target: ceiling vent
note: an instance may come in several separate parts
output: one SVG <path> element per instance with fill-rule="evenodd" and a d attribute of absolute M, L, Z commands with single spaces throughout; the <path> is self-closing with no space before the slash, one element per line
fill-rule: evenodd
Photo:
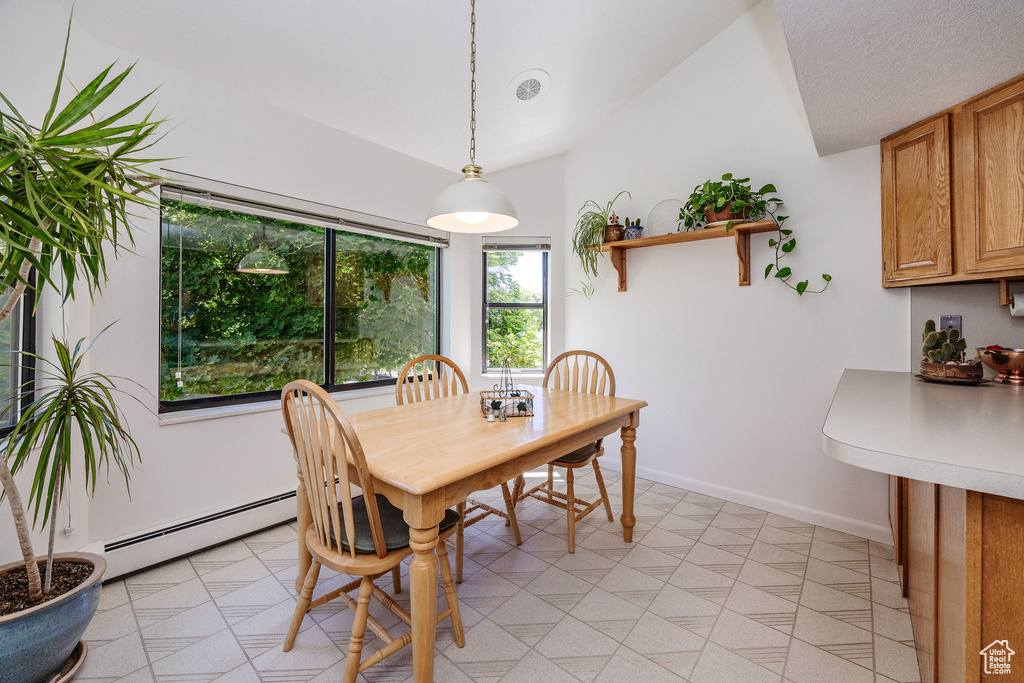
<path fill-rule="evenodd" d="M 516 97 L 524 102 L 532 99 L 540 93 L 542 87 L 540 81 L 534 78 L 530 78 L 521 82 L 516 89 Z"/>
<path fill-rule="evenodd" d="M 532 102 L 544 96 L 550 87 L 550 76 L 546 71 L 539 69 L 532 69 L 519 73 L 509 82 L 508 89 L 519 102 Z"/>

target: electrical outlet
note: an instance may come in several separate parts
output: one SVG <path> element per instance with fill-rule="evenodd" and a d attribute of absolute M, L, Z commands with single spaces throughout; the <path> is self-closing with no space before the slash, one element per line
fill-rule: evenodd
<path fill-rule="evenodd" d="M 948 331 L 955 329 L 962 333 L 962 317 L 959 315 L 942 315 L 940 319 L 939 329 Z"/>
<path fill-rule="evenodd" d="M 72 536 L 75 532 L 75 530 L 73 526 L 69 526 L 65 527 L 64 532 L 65 536 Z"/>

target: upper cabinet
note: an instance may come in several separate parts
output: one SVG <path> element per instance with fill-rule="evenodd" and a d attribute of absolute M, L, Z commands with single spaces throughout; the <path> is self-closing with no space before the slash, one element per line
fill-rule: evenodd
<path fill-rule="evenodd" d="M 946 113 L 912 127 L 882 142 L 883 267 L 885 280 L 889 282 L 928 277 L 953 275 L 951 217 L 949 117 Z"/>
<path fill-rule="evenodd" d="M 1007 83 L 881 140 L 883 285 L 887 287 L 1011 278 L 1024 278 L 1024 75 Z"/>
<path fill-rule="evenodd" d="M 1024 263 L 1024 79 L 964 104 L 959 116 L 959 128 L 956 140 L 957 174 L 960 200 L 957 213 L 962 257 L 962 271 L 966 273 L 983 273 L 1023 267 Z"/>

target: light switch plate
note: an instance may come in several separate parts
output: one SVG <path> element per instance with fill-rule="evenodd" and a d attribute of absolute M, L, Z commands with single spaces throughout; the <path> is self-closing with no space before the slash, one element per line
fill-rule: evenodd
<path fill-rule="evenodd" d="M 939 329 L 948 331 L 954 329 L 959 330 L 962 334 L 962 317 L 959 315 L 945 315 L 940 316 L 939 325 Z"/>

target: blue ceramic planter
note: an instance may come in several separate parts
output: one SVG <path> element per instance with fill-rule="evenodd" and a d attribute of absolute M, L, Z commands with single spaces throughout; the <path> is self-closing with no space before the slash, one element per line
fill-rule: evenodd
<path fill-rule="evenodd" d="M 69 593 L 30 609 L 0 618 L 0 680 L 4 683 L 41 683 L 54 677 L 71 654 L 92 618 L 98 605 L 106 563 L 101 556 L 88 553 L 63 553 L 54 555 L 54 562 L 74 561 L 92 565 L 93 571 L 87 580 Z M 13 563 L 0 567 L 0 575 L 22 567 L 23 563 Z M 41 571 L 45 564 L 45 560 L 41 564 Z"/>

